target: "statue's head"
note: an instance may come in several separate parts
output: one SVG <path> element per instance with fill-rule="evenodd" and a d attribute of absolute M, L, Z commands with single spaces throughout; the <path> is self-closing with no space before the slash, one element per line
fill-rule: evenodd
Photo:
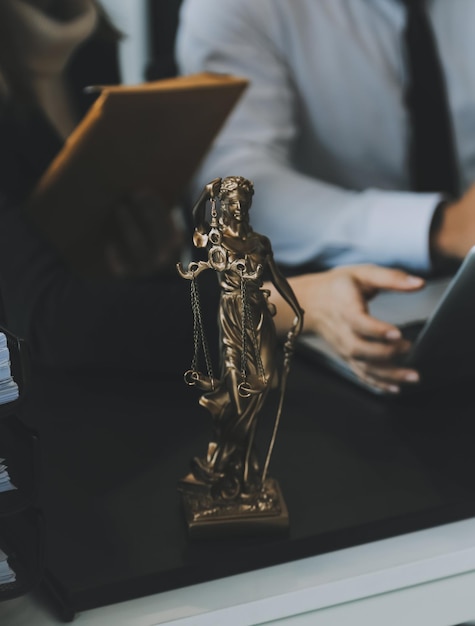
<path fill-rule="evenodd" d="M 252 197 L 254 193 L 253 183 L 247 179 L 241 176 L 231 176 L 223 179 L 220 187 L 219 196 L 221 204 L 221 208 L 224 219 L 231 218 L 239 222 L 248 220 L 248 215 L 252 202 Z"/>

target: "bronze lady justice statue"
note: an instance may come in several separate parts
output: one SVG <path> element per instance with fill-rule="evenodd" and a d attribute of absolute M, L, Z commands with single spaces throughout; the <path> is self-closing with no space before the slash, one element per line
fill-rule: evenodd
<path fill-rule="evenodd" d="M 253 184 L 245 178 L 232 176 L 224 179 L 216 179 L 206 186 L 193 211 L 195 230 L 193 240 L 196 247 L 208 249 L 208 261 L 191 262 L 187 271 L 178 265 L 179 274 L 192 281 L 192 298 L 195 323 L 195 355 L 191 369 L 185 373 L 185 381 L 205 391 L 199 401 L 213 416 L 213 433 L 206 456 L 193 458 L 191 473 L 181 481 L 190 529 L 205 524 L 245 525 L 250 518 L 252 527 L 265 518 L 276 517 L 280 525 L 287 523 L 287 513 L 276 481 L 266 478 L 268 465 L 282 406 L 280 401 L 274 432 L 264 467 L 261 471 L 254 444 L 258 416 L 270 388 L 278 386 L 276 350 L 276 334 L 273 318 L 276 309 L 269 301 L 269 291 L 263 288 L 263 279 L 268 277 L 295 312 L 295 319 L 284 348 L 284 372 L 288 365 L 293 342 L 302 329 L 303 313 L 290 286 L 275 264 L 270 242 L 266 237 L 254 232 L 249 223 L 249 210 L 252 202 Z M 219 324 L 221 348 L 221 374 L 218 380 L 213 376 L 202 329 L 199 299 L 195 279 L 205 269 L 213 269 L 218 273 L 221 289 Z M 197 371 L 196 349 L 202 339 L 208 371 L 206 375 Z M 211 201 L 211 224 L 205 221 L 205 212 L 207 201 Z M 218 220 L 217 199 L 220 203 L 221 214 Z M 280 390 L 282 399 L 285 379 Z"/>

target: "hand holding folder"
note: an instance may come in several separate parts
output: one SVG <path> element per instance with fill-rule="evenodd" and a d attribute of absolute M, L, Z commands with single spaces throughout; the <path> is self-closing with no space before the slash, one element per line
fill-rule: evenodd
<path fill-rule="evenodd" d="M 225 120 L 247 85 L 246 79 L 222 75 L 204 73 L 134 86 L 118 86 L 102 87 L 100 95 L 41 179 L 28 204 L 27 210 L 34 223 L 79 273 L 91 276 L 104 274 L 104 230 L 115 206 L 127 195 L 144 189 L 156 193 L 165 207 L 170 209 L 176 203 Z"/>

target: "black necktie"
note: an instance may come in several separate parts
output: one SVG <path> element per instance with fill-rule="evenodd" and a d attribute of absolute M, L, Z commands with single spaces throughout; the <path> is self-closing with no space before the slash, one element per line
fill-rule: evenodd
<path fill-rule="evenodd" d="M 407 95 L 407 104 L 409 109 L 412 132 L 410 154 L 411 182 L 414 190 L 424 192 L 440 191 L 454 197 L 460 192 L 452 126 L 444 77 L 432 28 L 427 13 L 425 0 L 401 0 L 406 5 L 407 15 L 406 29 L 404 33 L 407 50 L 409 73 L 409 85 Z"/>

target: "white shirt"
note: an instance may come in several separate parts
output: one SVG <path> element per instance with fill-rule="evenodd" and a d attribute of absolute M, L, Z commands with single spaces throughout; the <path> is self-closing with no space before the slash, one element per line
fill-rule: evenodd
<path fill-rule="evenodd" d="M 252 84 L 232 114 L 197 177 L 195 191 L 217 176 L 242 175 L 254 181 L 256 189 L 250 219 L 255 230 L 270 237 L 277 261 L 291 265 L 314 261 L 323 267 L 346 263 L 373 262 L 423 271 L 430 270 L 428 234 L 433 212 L 441 197 L 438 193 L 425 194 L 410 192 L 408 161 L 409 121 L 403 98 L 408 80 L 403 41 L 405 10 L 399 0 L 184 0 L 176 50 L 182 73 L 217 71 L 248 77 Z M 445 73 L 454 126 L 461 177 L 464 189 L 475 179 L 475 0 L 431 0 L 428 5 Z"/>

